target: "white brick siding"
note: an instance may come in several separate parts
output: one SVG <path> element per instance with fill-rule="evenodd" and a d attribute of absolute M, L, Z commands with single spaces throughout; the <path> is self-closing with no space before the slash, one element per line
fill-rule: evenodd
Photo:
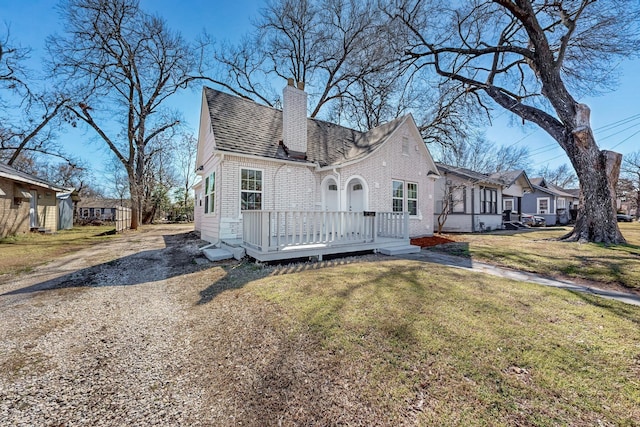
<path fill-rule="evenodd" d="M 247 158 L 226 153 L 220 164 L 220 156 L 215 156 L 205 163 L 201 176 L 203 180 L 214 170 L 216 171 L 216 205 L 214 214 L 204 214 L 204 204 L 196 203 L 196 229 L 201 231 L 201 238 L 214 243 L 223 238 L 242 238 L 242 219 L 240 209 L 240 175 L 243 168 L 262 170 L 263 195 L 262 210 L 323 210 L 322 179 L 331 175 L 338 184 L 341 210 L 348 210 L 346 186 L 351 179 L 358 176 L 367 191 L 365 209 L 386 212 L 392 211 L 392 180 L 418 183 L 418 214 L 410 218 L 410 236 L 433 235 L 434 207 L 434 180 L 427 177 L 428 168 L 436 169 L 429 153 L 413 123 L 409 119 L 375 153 L 354 164 L 332 170 L 317 171 L 315 166 L 281 162 L 276 160 Z M 409 154 L 402 153 L 403 137 L 409 142 Z M 205 144 L 212 148 L 213 144 L 204 137 Z M 204 184 L 200 183 L 201 191 L 204 192 Z"/>

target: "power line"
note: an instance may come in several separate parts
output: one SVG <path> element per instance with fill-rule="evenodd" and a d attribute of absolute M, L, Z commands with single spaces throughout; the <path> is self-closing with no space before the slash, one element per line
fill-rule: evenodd
<path fill-rule="evenodd" d="M 640 114 L 636 114 L 629 117 L 604 125 L 599 128 L 593 129 L 594 132 L 598 132 L 607 130 L 627 123 L 636 119 L 640 119 Z"/>
<path fill-rule="evenodd" d="M 618 146 L 630 139 L 636 135 L 640 133 L 640 130 L 637 131 L 628 137 L 616 144 L 610 147 L 610 149 L 616 148 Z"/>

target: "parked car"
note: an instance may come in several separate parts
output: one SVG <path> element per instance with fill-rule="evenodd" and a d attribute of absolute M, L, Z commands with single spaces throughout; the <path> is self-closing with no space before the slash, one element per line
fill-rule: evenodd
<path fill-rule="evenodd" d="M 633 221 L 633 217 L 631 215 L 623 214 L 617 214 L 617 221 L 620 222 L 631 222 Z"/>
<path fill-rule="evenodd" d="M 544 217 L 535 215 L 527 214 L 522 214 L 521 217 L 521 222 L 532 227 L 541 227 L 546 226 L 546 221 Z"/>

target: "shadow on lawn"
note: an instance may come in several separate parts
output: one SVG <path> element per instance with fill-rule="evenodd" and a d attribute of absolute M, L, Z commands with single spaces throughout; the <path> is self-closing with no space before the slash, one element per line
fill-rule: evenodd
<path fill-rule="evenodd" d="M 601 308 L 609 312 L 616 317 L 628 320 L 636 324 L 640 325 L 640 311 L 638 310 L 638 306 L 627 304 L 619 304 L 609 299 L 604 298 L 601 296 L 607 296 L 608 292 L 589 293 L 574 291 L 570 291 L 575 295 L 588 304 Z"/>
<path fill-rule="evenodd" d="M 191 232 L 187 233 L 164 235 L 165 248 L 153 250 L 147 250 L 89 267 L 29 286 L 4 293 L 2 296 L 9 295 L 23 294 L 48 290 L 71 288 L 113 286 L 129 286 L 162 280 L 194 272 L 210 266 L 200 265 L 194 261 L 197 240 L 195 235 Z M 190 245 L 195 251 L 188 250 Z"/>

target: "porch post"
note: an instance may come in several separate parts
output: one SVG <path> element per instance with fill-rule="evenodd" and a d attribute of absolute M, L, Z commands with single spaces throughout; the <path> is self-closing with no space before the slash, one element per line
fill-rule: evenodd
<path fill-rule="evenodd" d="M 404 240 L 409 239 L 409 212 L 404 212 L 403 222 L 405 223 L 403 225 L 404 229 Z"/>
<path fill-rule="evenodd" d="M 378 218 L 379 216 L 377 212 L 376 212 L 374 216 L 373 215 L 372 227 L 373 243 L 377 242 L 378 235 L 377 230 L 378 232 Z"/>
<path fill-rule="evenodd" d="M 260 247 L 262 252 L 264 253 L 268 252 L 270 245 L 270 212 L 266 211 L 260 211 L 261 219 L 261 242 Z"/>

